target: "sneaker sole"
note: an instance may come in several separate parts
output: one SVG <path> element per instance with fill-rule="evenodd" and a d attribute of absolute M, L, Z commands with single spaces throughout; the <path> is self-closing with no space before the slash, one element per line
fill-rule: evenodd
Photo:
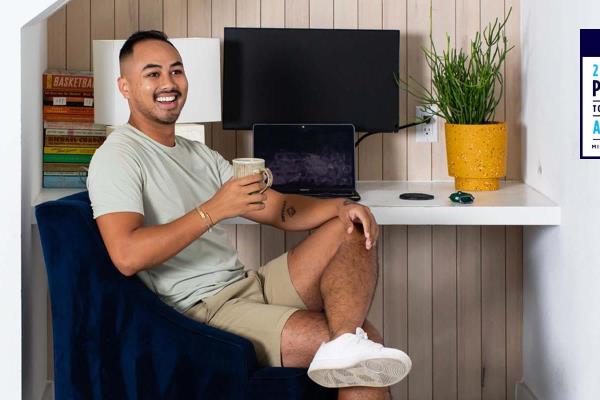
<path fill-rule="evenodd" d="M 357 386 L 382 387 L 390 386 L 404 379 L 408 374 L 411 368 L 411 363 L 410 359 L 403 360 L 388 358 L 380 358 L 376 359 L 362 360 L 355 364 L 344 368 L 327 368 L 313 369 L 308 371 L 309 377 L 318 384 L 325 387 L 334 388 Z"/>

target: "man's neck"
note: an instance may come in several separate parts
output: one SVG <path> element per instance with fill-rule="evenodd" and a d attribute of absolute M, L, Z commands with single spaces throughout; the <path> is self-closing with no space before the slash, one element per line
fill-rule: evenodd
<path fill-rule="evenodd" d="M 131 114 L 128 123 L 140 131 L 154 140 L 166 146 L 171 147 L 175 146 L 175 124 L 163 124 L 138 118 Z"/>

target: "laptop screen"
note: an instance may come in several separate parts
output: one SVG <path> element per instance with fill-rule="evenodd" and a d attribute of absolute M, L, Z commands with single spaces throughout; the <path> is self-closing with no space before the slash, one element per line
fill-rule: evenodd
<path fill-rule="evenodd" d="M 321 125 L 311 124 L 304 125 L 284 124 L 254 124 L 254 157 L 265 159 L 266 166 L 272 170 L 274 178 L 273 189 L 283 192 L 312 192 L 342 190 L 353 190 L 355 185 L 355 172 L 354 127 L 350 124 Z"/>

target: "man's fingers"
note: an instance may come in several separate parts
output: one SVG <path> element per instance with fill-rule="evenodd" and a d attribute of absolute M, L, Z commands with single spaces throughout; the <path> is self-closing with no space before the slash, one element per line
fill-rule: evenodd
<path fill-rule="evenodd" d="M 247 194 L 258 192 L 262 189 L 262 187 L 260 183 L 253 183 L 243 187 L 243 191 Z"/>
<path fill-rule="evenodd" d="M 263 181 L 263 174 L 261 173 L 255 173 L 257 174 L 252 174 L 238 179 L 238 183 L 242 186 L 248 185 L 254 183 Z"/>
<path fill-rule="evenodd" d="M 249 203 L 251 203 L 264 202 L 267 198 L 268 197 L 264 194 L 258 193 L 254 193 L 256 194 L 249 195 L 249 197 L 245 200 Z"/>

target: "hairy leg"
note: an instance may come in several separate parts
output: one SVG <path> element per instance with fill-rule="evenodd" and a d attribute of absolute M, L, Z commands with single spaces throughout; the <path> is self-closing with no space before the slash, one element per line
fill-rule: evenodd
<path fill-rule="evenodd" d="M 282 366 L 289 367 L 307 368 L 312 360 L 321 343 L 330 340 L 329 327 L 327 321 L 323 313 L 310 311 L 296 311 L 288 320 L 282 332 L 281 344 Z M 389 388 L 355 387 L 339 388 L 338 400 L 348 400 L 359 399 L 370 400 L 391 399 L 390 395 Z M 372 325 L 366 320 L 363 325 L 363 329 L 367 332 L 369 338 L 378 343 L 382 343 L 382 337 Z"/>
<path fill-rule="evenodd" d="M 332 219 L 320 227 L 288 254 L 289 273 L 293 284 L 309 310 L 316 311 L 325 310 L 331 339 L 347 332 L 354 333 L 356 327 L 362 326 L 371 303 L 377 279 L 377 251 L 375 246 L 368 251 L 365 246 L 365 238 L 362 232 L 361 226 L 357 225 L 351 234 L 347 233 L 343 224 L 339 219 Z"/>

